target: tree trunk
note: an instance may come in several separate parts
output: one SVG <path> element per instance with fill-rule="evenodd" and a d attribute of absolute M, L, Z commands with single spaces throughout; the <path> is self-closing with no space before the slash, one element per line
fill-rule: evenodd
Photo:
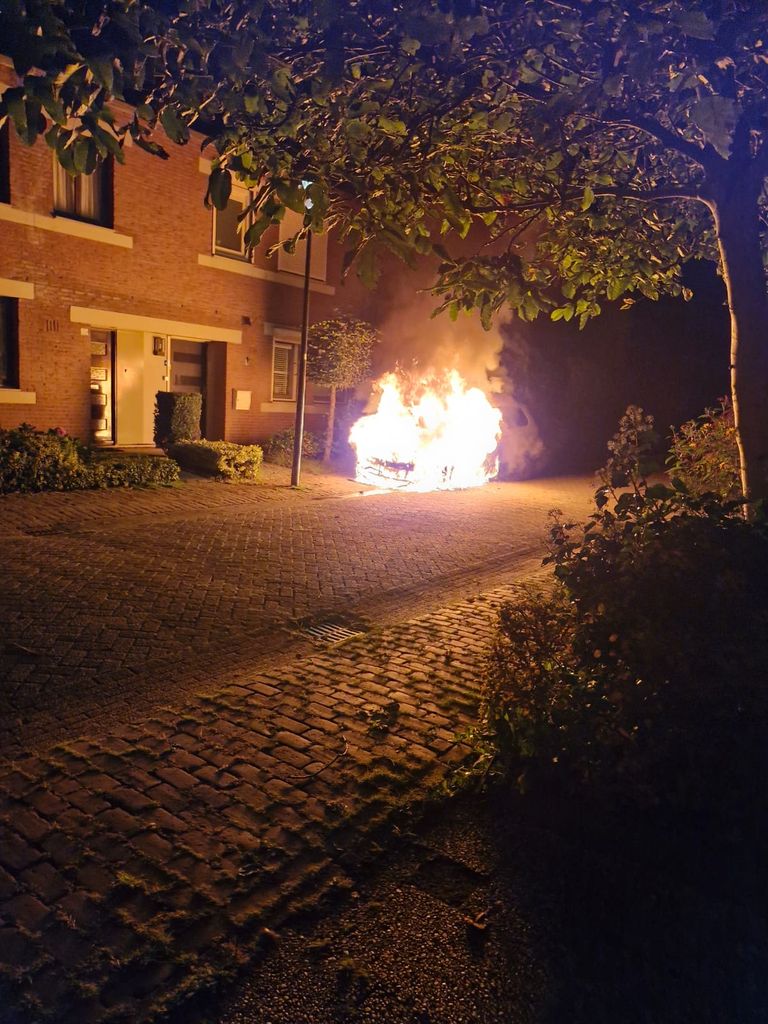
<path fill-rule="evenodd" d="M 332 386 L 330 389 L 330 394 L 326 433 L 323 461 L 327 463 L 331 461 L 333 444 L 336 400 L 336 387 Z"/>
<path fill-rule="evenodd" d="M 741 173 L 735 168 L 729 168 L 728 179 L 717 185 L 713 206 L 723 275 L 726 286 L 731 326 L 731 350 L 730 361 L 731 391 L 739 454 L 741 482 L 744 495 L 749 501 L 768 500 L 768 302 L 760 236 L 758 198 L 762 180 L 758 183 L 748 171 Z"/>

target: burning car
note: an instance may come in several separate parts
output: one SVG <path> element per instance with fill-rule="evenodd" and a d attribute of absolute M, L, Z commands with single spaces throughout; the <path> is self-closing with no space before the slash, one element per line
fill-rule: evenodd
<path fill-rule="evenodd" d="M 399 370 L 386 373 L 375 384 L 380 399 L 376 412 L 362 417 L 352 427 L 349 440 L 356 453 L 356 480 L 382 488 L 426 491 L 478 487 L 494 478 L 498 470 L 497 448 L 501 435 L 502 414 L 479 388 L 469 387 L 457 370 L 416 376 Z"/>

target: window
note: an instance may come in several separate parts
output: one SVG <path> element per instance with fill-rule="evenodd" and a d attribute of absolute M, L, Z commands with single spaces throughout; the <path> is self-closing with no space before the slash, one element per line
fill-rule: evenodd
<path fill-rule="evenodd" d="M 10 154 L 9 125 L 7 121 L 0 129 L 0 202 L 6 203 L 10 203 L 11 198 L 10 191 Z"/>
<path fill-rule="evenodd" d="M 108 227 L 112 227 L 112 174 L 111 161 L 102 161 L 91 175 L 70 176 L 56 159 L 54 165 L 54 211 L 58 214 L 87 221 Z"/>
<path fill-rule="evenodd" d="M 296 401 L 296 392 L 298 357 L 298 346 L 294 343 L 275 341 L 273 348 L 273 363 L 272 396 L 273 400 Z"/>
<path fill-rule="evenodd" d="M 244 259 L 249 258 L 244 241 L 244 232 L 247 227 L 247 219 L 243 215 L 249 200 L 247 192 L 240 190 L 234 190 L 225 209 L 221 210 L 214 209 L 214 250 L 217 254 Z"/>
<path fill-rule="evenodd" d="M 278 270 L 303 276 L 305 272 L 306 250 L 306 239 L 300 239 L 297 243 L 294 253 L 289 253 L 283 248 L 278 249 Z M 327 235 L 313 234 L 310 267 L 310 277 L 316 280 L 326 281 Z M 283 241 L 294 236 L 301 229 L 303 222 L 303 215 L 286 209 L 284 217 L 280 224 L 280 240 Z"/>
<path fill-rule="evenodd" d="M 6 297 L 0 297 L 0 388 L 18 388 L 18 300 Z"/>

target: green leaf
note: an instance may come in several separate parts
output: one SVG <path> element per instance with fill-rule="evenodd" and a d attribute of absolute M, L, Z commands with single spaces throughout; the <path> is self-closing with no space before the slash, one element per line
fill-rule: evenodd
<path fill-rule="evenodd" d="M 90 174 L 96 166 L 96 153 L 95 146 L 88 138 L 80 138 L 74 143 L 73 150 L 73 165 L 76 172 L 82 174 Z"/>
<path fill-rule="evenodd" d="M 677 17 L 677 22 L 684 34 L 690 37 L 705 40 L 710 40 L 714 38 L 714 26 L 712 22 L 702 10 L 693 10 L 680 12 Z"/>
<path fill-rule="evenodd" d="M 383 116 L 380 116 L 377 120 L 378 127 L 386 133 L 398 136 L 404 136 L 406 133 L 406 124 L 401 120 Z"/>
<path fill-rule="evenodd" d="M 729 157 L 735 129 L 739 115 L 739 109 L 735 100 L 722 96 L 715 95 L 705 97 L 694 104 L 691 110 L 691 119 L 701 131 L 707 140 L 725 160 Z"/>
<path fill-rule="evenodd" d="M 209 179 L 208 190 L 208 196 L 216 209 L 221 210 L 225 209 L 230 198 L 232 187 L 232 176 L 230 171 L 225 168 L 216 167 L 212 169 Z"/>
<path fill-rule="evenodd" d="M 346 122 L 344 126 L 347 136 L 352 139 L 359 140 L 367 138 L 371 134 L 371 129 L 367 122 L 361 119 L 357 118 Z"/>
<path fill-rule="evenodd" d="M 247 248 L 255 248 L 260 242 L 264 234 L 272 224 L 271 217 L 262 215 L 254 220 L 244 233 L 244 240 Z"/>
<path fill-rule="evenodd" d="M 374 247 L 369 243 L 362 251 L 357 263 L 357 275 L 366 287 L 373 288 L 377 282 L 380 272 Z"/>
<path fill-rule="evenodd" d="M 246 113 L 253 115 L 262 111 L 263 105 L 262 97 L 260 93 L 255 91 L 246 91 L 243 96 L 243 102 Z"/>
<path fill-rule="evenodd" d="M 551 311 L 550 316 L 551 320 L 556 322 L 562 320 L 569 321 L 572 319 L 574 312 L 572 305 L 568 304 L 557 308 Z"/>
<path fill-rule="evenodd" d="M 400 48 L 406 55 L 413 56 L 420 49 L 421 44 L 417 39 L 406 37 L 400 41 Z"/>
<path fill-rule="evenodd" d="M 62 126 L 66 125 L 67 117 L 62 102 L 58 97 L 54 97 L 51 92 L 46 92 L 41 95 L 41 101 L 45 110 L 55 123 Z"/>
<path fill-rule="evenodd" d="M 292 211 L 305 215 L 306 211 L 307 194 L 302 187 L 293 183 L 277 180 L 274 184 L 275 191 L 281 203 Z"/>
<path fill-rule="evenodd" d="M 623 75 L 617 74 L 610 75 L 603 81 L 603 92 L 610 97 L 617 97 L 621 95 L 623 90 Z"/>
<path fill-rule="evenodd" d="M 95 80 L 109 92 L 112 92 L 114 84 L 114 70 L 112 60 L 108 58 L 92 58 L 88 63 Z"/>
<path fill-rule="evenodd" d="M 591 186 L 587 185 L 584 190 L 584 193 L 581 204 L 581 211 L 588 211 L 595 201 L 595 195 Z"/>
<path fill-rule="evenodd" d="M 13 123 L 19 137 L 25 138 L 27 130 L 27 109 L 24 100 L 24 90 L 20 88 L 7 89 L 1 98 L 2 108 L 9 116 Z"/>
<path fill-rule="evenodd" d="M 291 99 L 293 95 L 293 86 L 290 73 L 288 69 L 283 67 L 276 70 L 273 74 L 271 80 L 272 89 L 277 96 L 286 101 Z"/>
<path fill-rule="evenodd" d="M 625 279 L 619 278 L 615 278 L 609 281 L 606 291 L 607 298 L 611 301 L 615 301 L 622 295 L 626 288 L 628 283 Z"/>
<path fill-rule="evenodd" d="M 160 120 L 163 128 L 167 136 L 174 142 L 178 144 L 185 144 L 189 138 L 189 130 L 187 126 L 176 110 L 170 107 L 165 107 L 160 115 Z"/>
<path fill-rule="evenodd" d="M 98 148 L 102 157 L 110 155 L 121 164 L 125 162 L 125 155 L 119 141 L 109 132 L 94 124 L 91 129 Z"/>

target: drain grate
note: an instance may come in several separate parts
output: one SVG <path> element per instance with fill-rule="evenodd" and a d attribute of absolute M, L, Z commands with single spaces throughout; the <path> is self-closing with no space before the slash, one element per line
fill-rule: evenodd
<path fill-rule="evenodd" d="M 363 635 L 363 631 L 337 622 L 326 621 L 303 627 L 302 632 L 316 643 L 322 645 L 334 645 Z"/>

